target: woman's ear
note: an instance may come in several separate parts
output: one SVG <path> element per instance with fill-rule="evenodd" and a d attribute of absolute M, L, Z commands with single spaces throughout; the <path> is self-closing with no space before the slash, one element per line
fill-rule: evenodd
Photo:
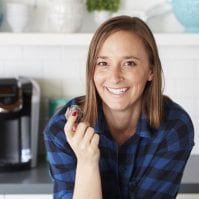
<path fill-rule="evenodd" d="M 148 78 L 148 81 L 152 81 L 153 79 L 153 75 L 154 77 L 153 72 L 151 68 L 150 70 Z"/>

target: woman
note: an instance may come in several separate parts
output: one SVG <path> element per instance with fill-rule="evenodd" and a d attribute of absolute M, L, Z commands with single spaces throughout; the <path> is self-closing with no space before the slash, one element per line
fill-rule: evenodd
<path fill-rule="evenodd" d="M 153 35 L 147 25 L 137 17 L 120 16 L 111 19 L 102 24 L 95 33 L 90 45 L 87 62 L 87 84 L 85 96 L 73 99 L 51 118 L 45 130 L 45 143 L 48 154 L 51 175 L 54 182 L 54 198 L 109 199 L 124 199 L 139 198 L 166 199 L 175 198 L 178 192 L 184 168 L 194 144 L 193 137 L 194 131 L 190 117 L 180 106 L 162 94 L 162 70 L 157 48 Z M 78 105 L 84 113 L 79 121 L 80 112 L 74 111 L 66 118 L 65 113 L 73 105 Z"/>

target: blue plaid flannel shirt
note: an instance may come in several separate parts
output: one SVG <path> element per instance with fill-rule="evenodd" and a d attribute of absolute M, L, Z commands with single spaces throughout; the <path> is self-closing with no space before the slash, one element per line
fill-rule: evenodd
<path fill-rule="evenodd" d="M 94 130 L 100 135 L 100 141 L 99 145 L 100 151 L 100 163 L 99 161 L 101 179 L 102 183 L 103 199 L 170 199 L 175 198 L 179 190 L 181 180 L 185 166 L 191 151 L 194 144 L 194 129 L 189 115 L 177 104 L 170 100 L 165 105 L 166 118 L 158 130 L 151 130 L 143 113 L 139 120 L 137 127 L 136 134 L 122 145 L 118 145 L 113 139 L 110 134 L 102 110 L 99 111 L 99 116 Z M 50 168 L 50 172 L 54 185 L 54 199 L 71 199 L 74 187 L 76 166 L 76 159 L 75 155 L 67 142 L 64 132 L 64 127 L 66 120 L 64 115 L 67 108 L 71 105 L 77 103 L 75 98 L 68 103 L 56 114 L 50 119 L 44 131 L 44 139 Z"/>

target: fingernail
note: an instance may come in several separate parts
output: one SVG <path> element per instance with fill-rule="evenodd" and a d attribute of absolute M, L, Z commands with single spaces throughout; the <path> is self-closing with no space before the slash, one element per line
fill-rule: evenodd
<path fill-rule="evenodd" d="M 72 116 L 76 116 L 77 114 L 76 110 L 75 112 L 72 113 Z"/>

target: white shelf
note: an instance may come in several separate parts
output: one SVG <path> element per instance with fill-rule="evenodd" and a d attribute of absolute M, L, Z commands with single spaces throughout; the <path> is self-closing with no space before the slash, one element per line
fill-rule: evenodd
<path fill-rule="evenodd" d="M 158 45 L 167 46 L 199 46 L 199 34 L 193 33 L 160 33 L 158 34 L 154 34 Z"/>
<path fill-rule="evenodd" d="M 62 45 L 81 46 L 88 45 L 91 39 L 92 35 L 92 34 L 77 33 L 73 34 L 66 34 L 46 33 L 0 33 L 0 45 L 44 45 L 49 46 Z"/>
<path fill-rule="evenodd" d="M 57 45 L 78 46 L 88 46 L 93 35 L 92 33 L 82 33 L 68 34 L 60 33 L 62 34 L 50 33 L 0 33 L 0 45 L 33 45 L 40 45 L 53 46 Z M 169 46 L 199 46 L 199 34 L 185 33 L 156 33 L 154 34 L 158 45 Z"/>

